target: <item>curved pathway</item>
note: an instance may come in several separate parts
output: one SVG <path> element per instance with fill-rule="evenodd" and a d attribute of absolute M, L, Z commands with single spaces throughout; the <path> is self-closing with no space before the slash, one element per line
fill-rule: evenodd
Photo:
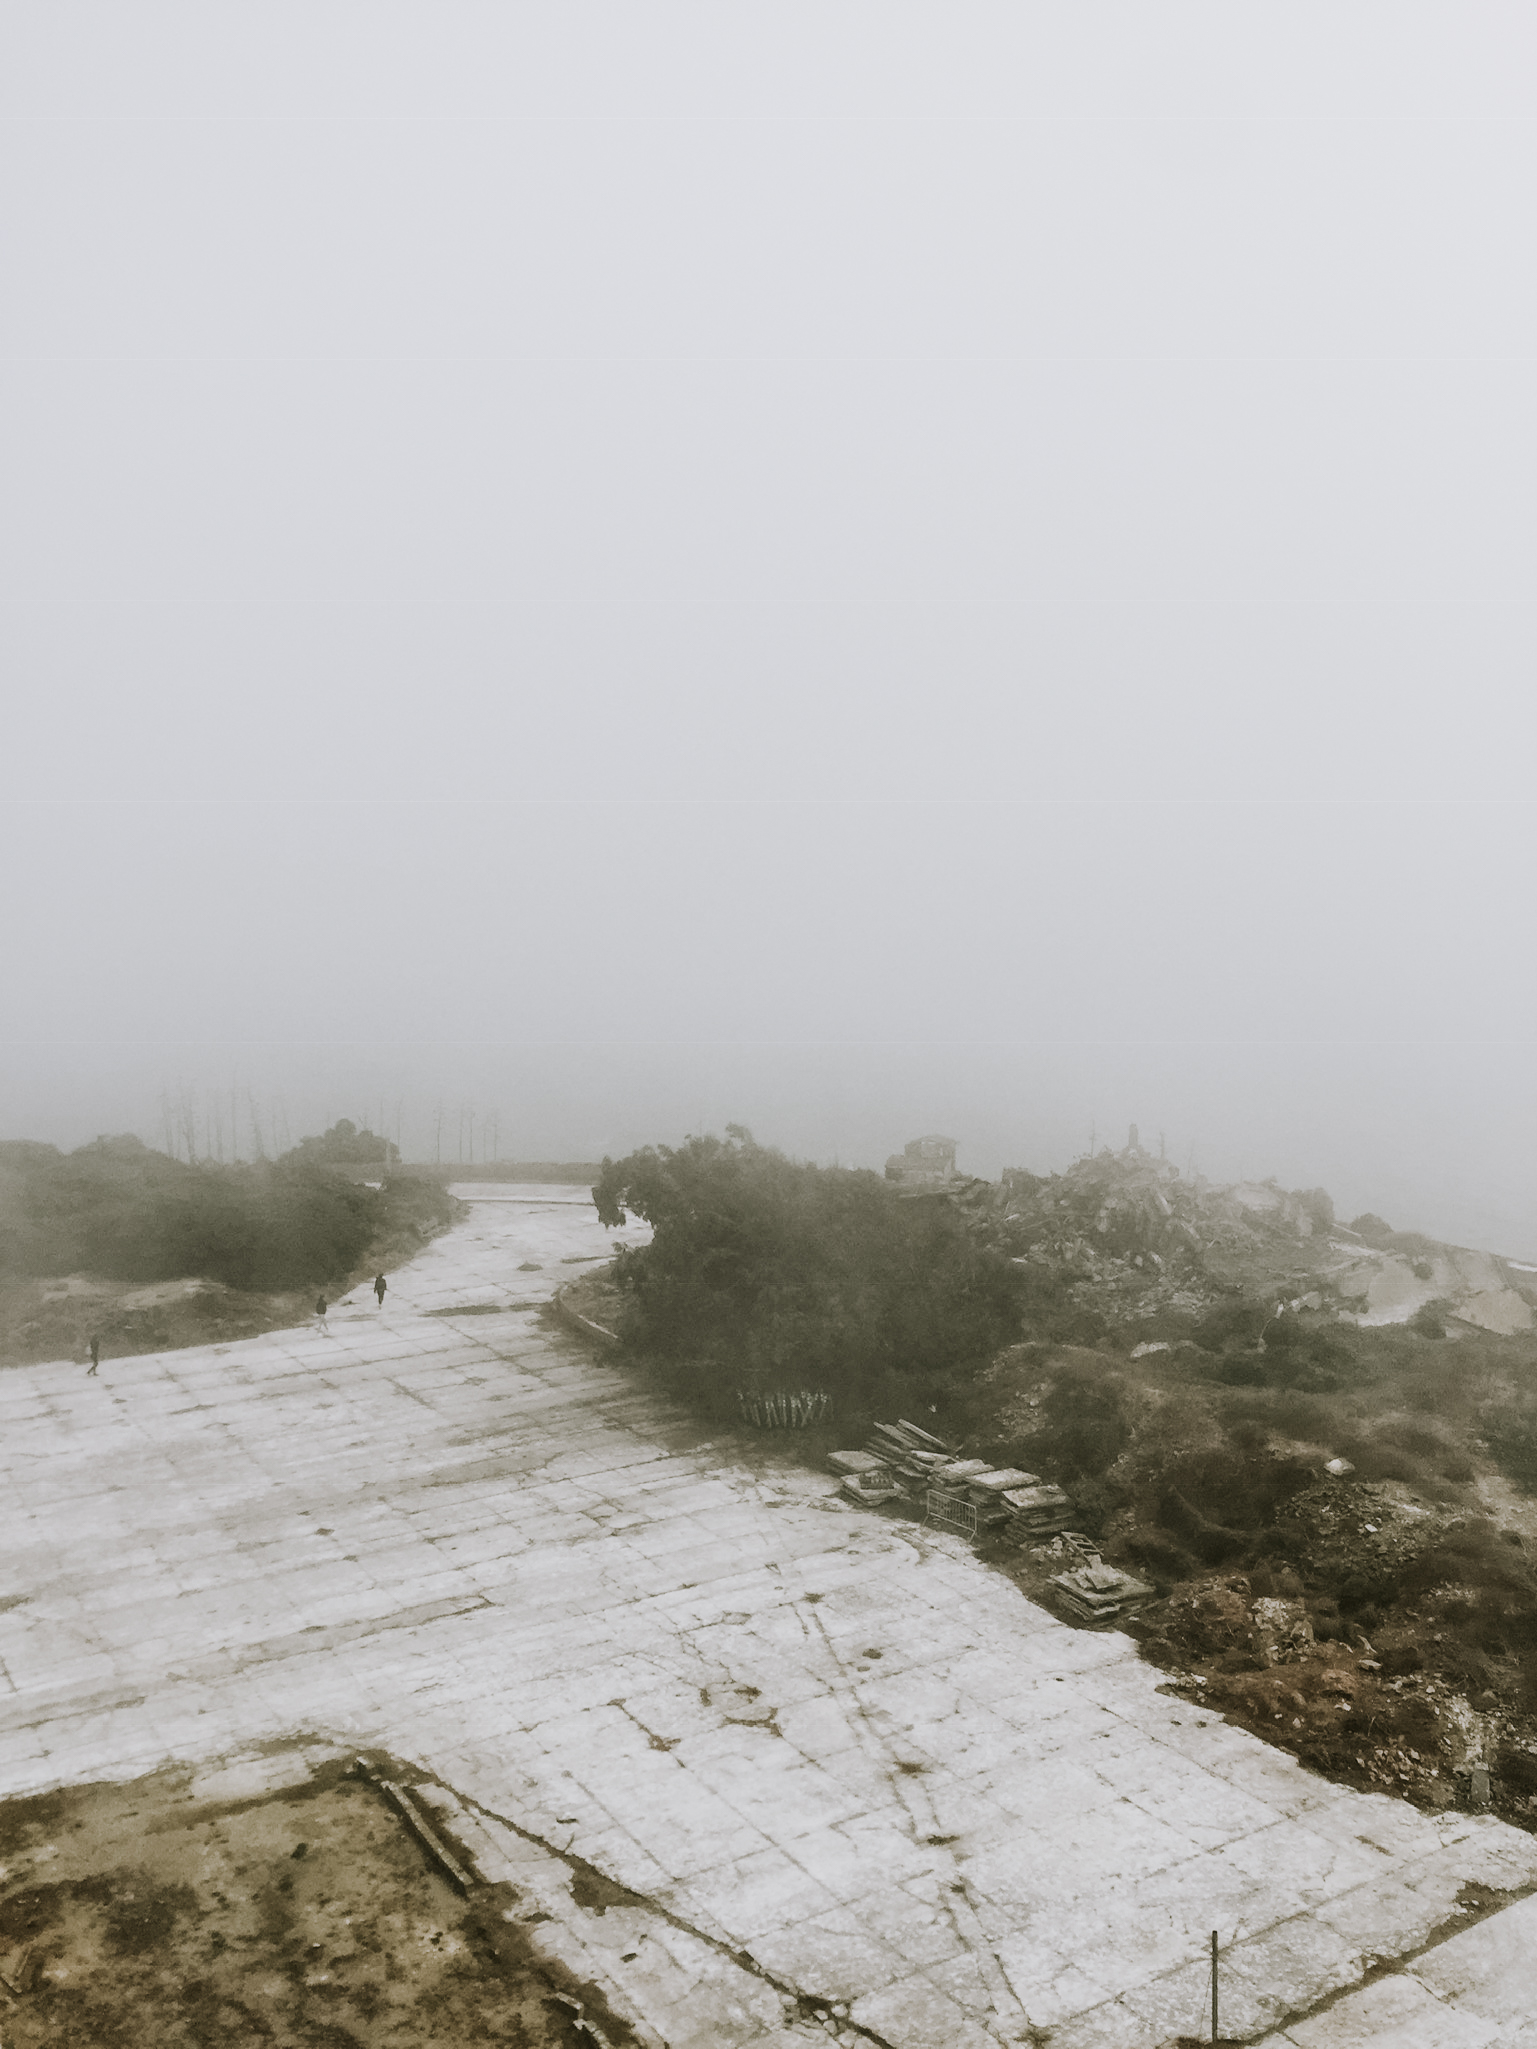
<path fill-rule="evenodd" d="M 187 1763 L 197 1790 L 231 1794 L 342 1746 L 375 1746 L 433 1772 L 439 1801 L 487 1876 L 510 1877 L 554 1916 L 541 1935 L 575 1947 L 644 2041 L 702 2048 L 803 2038 L 817 2002 L 842 2036 L 916 2049 L 1048 2041 L 1057 2049 L 1151 2049 L 1201 2025 L 1210 1929 L 1223 1943 L 1224 2034 L 1300 2045 L 1537 2043 L 1523 1970 L 1537 1899 L 1464 1926 L 1471 1883 L 1515 1900 L 1537 1885 L 1537 1841 L 1484 1816 L 1439 1817 L 1328 1784 L 1246 1734 L 1166 1694 L 1125 1638 L 1067 1629 L 950 1539 L 843 1506 L 830 1480 L 700 1441 L 683 1417 L 538 1317 L 539 1302 L 609 1243 L 585 1204 L 477 1187 L 470 1217 L 394 1278 L 382 1313 L 364 1289 L 332 1313 L 331 1327 L 103 1364 L 99 1381 L 64 1363 L 0 1373 L 0 1796 Z"/>

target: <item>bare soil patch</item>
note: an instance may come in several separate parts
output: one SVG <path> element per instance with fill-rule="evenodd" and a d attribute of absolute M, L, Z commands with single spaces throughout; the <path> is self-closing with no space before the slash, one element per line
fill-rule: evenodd
<path fill-rule="evenodd" d="M 102 1360 L 202 1345 L 226 1343 L 301 1324 L 313 1313 L 314 1293 L 251 1294 L 198 1278 L 147 1284 L 106 1280 L 87 1275 L 0 1282 L 0 1366 L 66 1359 L 88 1363 L 91 1337 L 100 1338 Z"/>
<path fill-rule="evenodd" d="M 225 1344 L 310 1322 L 317 1289 L 270 1292 L 243 1291 L 203 1277 L 148 1282 L 110 1280 L 85 1273 L 53 1277 L 0 1279 L 0 1367 L 66 1359 L 88 1363 L 91 1337 L 99 1338 L 102 1361 L 204 1345 Z M 388 1273 L 417 1254 L 436 1232 L 413 1219 L 402 1218 L 368 1249 L 367 1255 L 347 1276 L 329 1284 L 326 1291 L 334 1300 L 380 1270 Z"/>
<path fill-rule="evenodd" d="M 416 2049 L 416 2045 L 506 2045 L 506 2049 L 589 2049 L 596 2039 L 630 2039 L 606 2013 L 597 2037 L 578 2018 L 594 2011 L 592 1994 L 538 1954 L 510 1886 L 478 1886 L 462 1899 L 435 1870 L 375 1786 L 337 1762 L 297 1785 L 261 1798 L 213 1804 L 195 1799 L 186 1773 L 165 1772 L 130 1784 L 66 1790 L 0 1804 L 0 2039 L 12 2049 Z"/>

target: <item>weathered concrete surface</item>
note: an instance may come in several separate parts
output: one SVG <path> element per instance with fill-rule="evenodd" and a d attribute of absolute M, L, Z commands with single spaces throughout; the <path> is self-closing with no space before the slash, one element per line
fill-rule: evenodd
<path fill-rule="evenodd" d="M 1266 2040 L 1263 2049 L 1530 2049 L 1537 2044 L 1537 1898 L 1528 1898 L 1432 1948 L 1402 1972 L 1390 1974 Z"/>
<path fill-rule="evenodd" d="M 382 1315 L 364 1292 L 318 1330 L 102 1365 L 100 1380 L 62 1363 L 1 1374 L 0 1793 L 227 1757 L 298 1732 L 420 1760 L 460 1796 L 488 1876 L 573 1856 L 643 1897 L 585 1921 L 624 1944 L 606 1964 L 650 2040 L 703 2045 L 784 2039 L 786 1988 L 851 2006 L 851 2020 L 900 2049 L 970 2049 L 1048 2031 L 1056 2049 L 1144 2049 L 1199 2026 L 1209 1930 L 1222 1935 L 1225 2032 L 1332 2049 L 1354 2040 L 1524 2042 L 1496 2013 L 1513 1980 L 1512 1910 L 1437 1948 L 1468 1880 L 1514 1892 L 1537 1883 L 1537 1842 L 1485 1817 L 1440 1818 L 1328 1785 L 1247 1735 L 1164 1694 L 1125 1638 L 1064 1628 L 951 1540 L 845 1507 L 825 1480 L 696 1443 L 680 1417 L 511 1303 L 537 1300 L 606 1242 L 589 1209 L 485 1202 L 394 1280 Z M 1397 2035 L 1338 2032 L 1390 1994 L 1359 1986 L 1368 1959 L 1420 1959 L 1392 1981 Z M 1448 1991 L 1454 1951 L 1473 1975 Z"/>

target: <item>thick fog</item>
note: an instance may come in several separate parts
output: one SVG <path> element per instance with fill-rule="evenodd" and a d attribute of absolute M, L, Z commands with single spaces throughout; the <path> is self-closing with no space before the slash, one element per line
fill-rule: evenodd
<path fill-rule="evenodd" d="M 736 1121 L 799 1155 L 873 1165 L 918 1132 L 951 1132 L 972 1171 L 1054 1166 L 1137 1125 L 1185 1168 L 1329 1187 L 1342 1210 L 1535 1255 L 1532 883 L 1534 444 L 1533 16 L 1511 7 L 792 4 L 89 5 L 43 0 L 3 11 L 4 761 L 0 1134 L 74 1143 L 127 1128 L 156 1144 L 190 1103 L 208 1143 L 249 1157 L 346 1115 L 397 1130 L 409 1154 L 585 1158 Z"/>

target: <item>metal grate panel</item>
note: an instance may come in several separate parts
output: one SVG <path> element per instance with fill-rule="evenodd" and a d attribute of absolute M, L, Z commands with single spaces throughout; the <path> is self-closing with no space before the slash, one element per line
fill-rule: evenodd
<path fill-rule="evenodd" d="M 926 1524 L 940 1526 L 954 1530 L 970 1540 L 975 1540 L 979 1529 L 979 1514 L 977 1508 L 967 1500 L 943 1490 L 932 1489 L 927 1492 Z"/>

